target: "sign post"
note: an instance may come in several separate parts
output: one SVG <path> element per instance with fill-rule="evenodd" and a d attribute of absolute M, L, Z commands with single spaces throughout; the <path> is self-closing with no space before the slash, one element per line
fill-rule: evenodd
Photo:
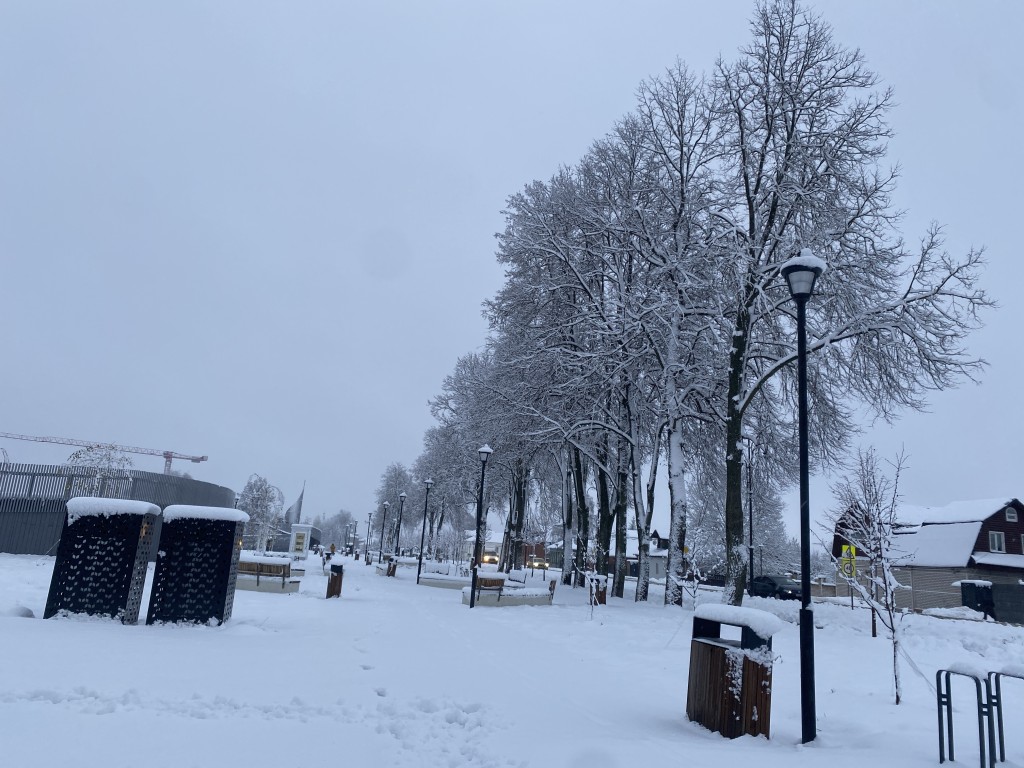
<path fill-rule="evenodd" d="M 844 577 L 849 580 L 856 580 L 856 547 L 851 545 L 842 545 L 841 569 Z M 853 611 L 854 605 L 853 585 L 848 583 L 850 591 L 851 605 Z"/>

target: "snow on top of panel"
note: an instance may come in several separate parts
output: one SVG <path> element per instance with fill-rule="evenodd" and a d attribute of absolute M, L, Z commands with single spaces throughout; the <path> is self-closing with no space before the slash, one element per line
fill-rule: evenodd
<path fill-rule="evenodd" d="M 249 518 L 248 513 L 232 508 L 184 505 L 171 505 L 165 508 L 163 516 L 165 521 L 169 521 L 184 518 L 194 518 L 212 520 L 220 520 L 238 522 L 247 522 Z"/>
<path fill-rule="evenodd" d="M 142 515 L 149 514 L 160 515 L 160 507 L 146 501 L 92 497 L 75 497 L 67 501 L 68 517 L 69 524 L 84 516 L 127 514 Z"/>

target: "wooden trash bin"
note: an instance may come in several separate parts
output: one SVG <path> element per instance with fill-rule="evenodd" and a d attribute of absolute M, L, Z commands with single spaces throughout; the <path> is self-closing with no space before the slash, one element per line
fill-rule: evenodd
<path fill-rule="evenodd" d="M 342 564 L 331 564 L 330 569 L 330 573 L 327 588 L 326 598 L 336 597 L 340 598 L 341 594 L 344 568 Z"/>
<path fill-rule="evenodd" d="M 784 626 L 782 621 L 768 612 L 721 604 L 698 606 L 695 612 L 691 647 L 686 712 L 688 719 L 730 738 L 746 735 L 770 736 L 771 687 L 772 665 L 771 636 Z M 741 628 L 740 640 L 722 638 L 722 624 Z"/>

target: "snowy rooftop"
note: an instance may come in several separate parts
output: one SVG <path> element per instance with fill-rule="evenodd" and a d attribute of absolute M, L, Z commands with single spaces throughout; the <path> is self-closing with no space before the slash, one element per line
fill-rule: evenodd
<path fill-rule="evenodd" d="M 626 535 L 626 554 L 627 558 L 637 558 L 639 549 L 638 542 L 638 536 L 636 530 L 627 530 Z M 667 549 L 660 549 L 657 547 L 653 537 L 649 537 L 647 544 L 649 554 L 655 556 L 667 556 Z"/>
<path fill-rule="evenodd" d="M 922 507 L 903 505 L 898 506 L 897 516 L 901 525 L 922 525 L 928 523 L 950 523 L 983 521 L 1004 507 L 1016 498 L 1012 496 L 1001 496 L 989 499 L 953 502 L 943 507 Z"/>
<path fill-rule="evenodd" d="M 900 565 L 908 565 L 930 567 L 963 567 L 967 565 L 981 527 L 981 521 L 926 525 L 919 528 L 916 532 L 901 534 L 894 537 L 892 552 L 893 558 L 898 560 Z"/>
<path fill-rule="evenodd" d="M 1003 553 L 987 552 L 979 552 L 972 553 L 976 564 L 1005 567 L 1010 567 L 1024 570 L 1024 555 L 1019 555 Z"/>

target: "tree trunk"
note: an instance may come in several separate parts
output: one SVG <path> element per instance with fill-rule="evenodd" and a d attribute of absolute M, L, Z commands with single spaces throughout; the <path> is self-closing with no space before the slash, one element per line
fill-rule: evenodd
<path fill-rule="evenodd" d="M 511 531 L 512 535 L 511 568 L 520 568 L 524 563 L 522 552 L 523 548 L 523 531 L 526 514 L 526 507 L 529 482 L 529 470 L 523 467 L 514 480 L 515 494 L 515 519 Z"/>
<path fill-rule="evenodd" d="M 893 664 L 895 691 L 895 704 L 898 705 L 901 703 L 902 693 L 902 684 L 899 663 L 899 657 L 900 643 L 898 630 L 894 626 L 893 639 Z"/>
<path fill-rule="evenodd" d="M 598 526 L 596 546 L 596 559 L 595 569 L 598 574 L 606 576 L 609 571 L 609 554 L 611 547 L 611 537 L 615 513 L 611 505 L 608 474 L 600 464 L 597 469 L 598 511 Z M 602 464 L 607 461 L 607 452 L 605 451 L 603 456 L 599 455 Z"/>
<path fill-rule="evenodd" d="M 674 419 L 668 433 L 668 479 L 670 502 L 670 526 L 666 576 L 665 604 L 682 606 L 683 602 L 683 583 L 685 579 L 686 569 L 685 547 L 687 518 L 687 497 L 686 492 L 685 461 L 682 443 L 682 433 L 678 419 Z"/>
<path fill-rule="evenodd" d="M 624 470 L 620 470 L 618 475 L 615 506 L 615 571 L 613 583 L 613 596 L 621 598 L 624 596 L 624 587 L 628 569 L 627 552 L 627 522 L 628 502 L 627 475 Z"/>
<path fill-rule="evenodd" d="M 653 497 L 653 488 L 648 486 L 646 497 L 641 486 L 641 463 L 639 434 L 636 421 L 636 410 L 632 403 L 633 389 L 627 384 L 623 405 L 629 429 L 629 471 L 634 508 L 638 547 L 637 585 L 635 598 L 637 602 L 648 600 L 650 569 L 650 562 L 648 550 L 650 515 L 645 499 Z M 655 454 L 654 464 L 657 463 Z"/>
<path fill-rule="evenodd" d="M 510 487 L 509 508 L 509 513 L 506 519 L 502 539 L 502 543 L 499 552 L 499 571 L 508 572 L 511 555 L 511 541 L 513 521 L 513 517 L 515 513 L 515 494 L 514 489 Z"/>
<path fill-rule="evenodd" d="M 586 488 L 585 464 L 580 450 L 574 447 L 572 451 L 574 466 L 573 476 L 575 489 L 576 509 L 576 530 L 575 585 L 581 587 L 585 587 L 586 558 L 588 553 L 589 541 L 589 507 L 587 503 Z"/>
<path fill-rule="evenodd" d="M 568 461 L 564 475 L 563 495 L 564 513 L 563 517 L 562 560 L 562 572 L 561 583 L 566 586 L 573 584 L 572 571 L 574 533 L 573 529 L 575 516 L 573 506 L 571 487 L 571 473 L 568 469 Z"/>

